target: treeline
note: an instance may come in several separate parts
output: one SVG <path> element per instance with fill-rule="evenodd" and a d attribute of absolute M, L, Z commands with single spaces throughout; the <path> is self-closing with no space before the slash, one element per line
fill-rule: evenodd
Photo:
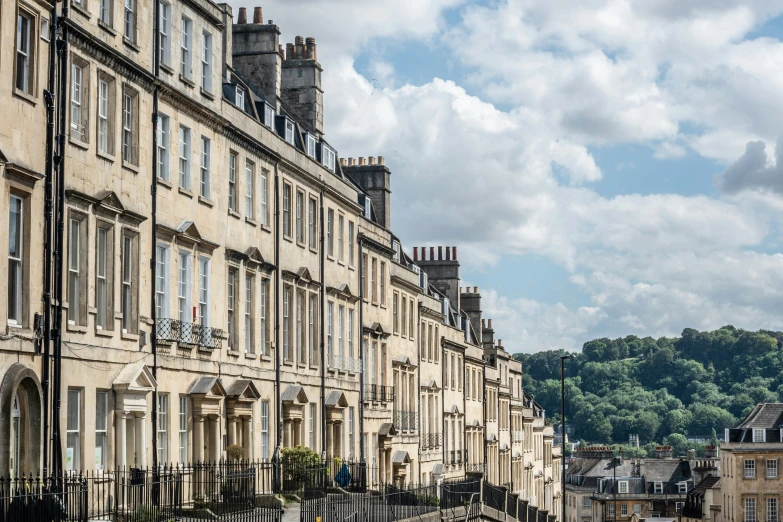
<path fill-rule="evenodd" d="M 633 336 L 611 340 L 607 338 L 593 340 L 584 344 L 582 353 L 566 363 L 567 422 L 574 425 L 576 439 L 597 443 L 628 444 L 629 434 L 638 434 L 643 445 L 668 442 L 681 452 L 686 436 L 709 439 L 715 432 L 721 433 L 748 413 L 757 403 L 783 401 L 783 333 L 768 331 L 753 332 L 726 326 L 711 332 L 702 332 L 686 328 L 679 338 L 640 338 Z M 567 353 L 561 350 L 526 354 L 514 354 L 515 358 L 523 362 L 524 387 L 546 411 L 553 424 L 560 421 L 560 356 Z"/>

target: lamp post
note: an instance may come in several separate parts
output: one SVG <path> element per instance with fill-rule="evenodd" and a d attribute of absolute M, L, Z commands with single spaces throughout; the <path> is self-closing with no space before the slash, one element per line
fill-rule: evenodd
<path fill-rule="evenodd" d="M 561 448 L 561 502 L 562 506 L 561 513 L 561 522 L 567 522 L 566 517 L 566 478 L 565 455 L 565 442 L 566 430 L 565 423 L 566 419 L 565 410 L 565 390 L 564 365 L 566 360 L 573 359 L 574 355 L 569 354 L 560 356 L 561 364 Z"/>

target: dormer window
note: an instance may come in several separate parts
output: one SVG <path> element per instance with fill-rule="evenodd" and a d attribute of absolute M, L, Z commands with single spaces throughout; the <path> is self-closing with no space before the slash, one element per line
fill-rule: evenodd
<path fill-rule="evenodd" d="M 397 240 L 393 240 L 392 244 L 392 248 L 394 252 L 393 256 L 393 260 L 398 263 L 400 262 L 400 244 Z"/>
<path fill-rule="evenodd" d="M 264 125 L 270 128 L 274 128 L 275 115 L 275 111 L 273 107 L 269 104 L 265 104 L 264 109 Z"/>
<path fill-rule="evenodd" d="M 285 141 L 294 146 L 294 124 L 291 120 L 287 119 L 285 120 L 284 137 Z"/>
<path fill-rule="evenodd" d="M 753 429 L 752 436 L 752 441 L 755 443 L 761 443 L 766 442 L 766 430 L 764 429 Z"/>
<path fill-rule="evenodd" d="M 246 109 L 245 108 L 245 93 L 243 88 L 239 86 L 236 86 L 235 102 L 236 106 L 242 110 Z"/>
<path fill-rule="evenodd" d="M 325 144 L 323 142 L 321 145 L 321 161 L 322 165 L 333 172 L 335 172 L 335 165 L 336 155 L 335 151 Z"/>
<path fill-rule="evenodd" d="M 316 140 L 313 135 L 308 133 L 306 136 L 306 152 L 309 157 L 315 159 L 316 157 Z"/>

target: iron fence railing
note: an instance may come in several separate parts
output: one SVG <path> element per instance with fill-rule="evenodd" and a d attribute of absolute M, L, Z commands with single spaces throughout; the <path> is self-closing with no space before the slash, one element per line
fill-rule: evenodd
<path fill-rule="evenodd" d="M 382 385 L 371 384 L 369 385 L 365 385 L 364 398 L 365 401 L 382 402 L 392 403 L 394 401 L 395 393 L 394 387 Z"/>
<path fill-rule="evenodd" d="M 329 369 L 355 373 L 362 373 L 362 363 L 361 359 L 347 356 L 342 356 L 333 354 L 328 358 L 327 365 Z"/>
<path fill-rule="evenodd" d="M 316 522 L 317 517 L 323 522 L 357 522 L 366 520 L 384 522 L 393 522 L 409 519 L 420 519 L 423 515 L 439 511 L 440 505 L 437 486 L 409 486 L 404 488 L 388 485 L 381 485 L 376 492 L 346 496 L 339 494 L 325 494 L 316 498 L 304 499 L 301 504 L 300 522 Z"/>
<path fill-rule="evenodd" d="M 482 491 L 482 501 L 486 506 L 499 511 L 505 511 L 505 504 L 506 490 L 502 487 L 493 485 L 485 481 Z"/>
<path fill-rule="evenodd" d="M 422 450 L 426 450 L 424 451 L 441 448 L 443 439 L 442 434 L 438 433 L 427 433 L 420 436 L 420 442 Z"/>
<path fill-rule="evenodd" d="M 418 429 L 418 412 L 412 411 L 395 411 L 393 415 L 393 426 L 399 430 L 408 431 L 414 431 Z"/>
<path fill-rule="evenodd" d="M 197 346 L 202 349 L 211 350 L 222 348 L 222 341 L 224 334 L 223 330 L 202 325 L 173 319 L 162 318 L 156 320 L 156 337 L 158 341 L 169 342 L 176 342 L 181 345 L 190 346 Z"/>

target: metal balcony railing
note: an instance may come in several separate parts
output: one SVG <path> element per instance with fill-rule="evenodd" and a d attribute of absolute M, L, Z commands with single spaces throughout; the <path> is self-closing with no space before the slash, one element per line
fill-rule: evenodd
<path fill-rule="evenodd" d="M 471 473 L 486 473 L 486 463 L 480 462 L 482 463 L 470 463 L 466 464 L 466 472 Z"/>
<path fill-rule="evenodd" d="M 328 368 L 330 369 L 354 373 L 361 373 L 362 369 L 362 362 L 360 359 L 346 356 L 341 356 L 333 354 L 328 359 Z"/>
<path fill-rule="evenodd" d="M 159 341 L 163 341 L 176 342 L 183 345 L 191 345 L 200 347 L 202 349 L 212 350 L 221 348 L 224 335 L 223 329 L 214 328 L 198 324 L 181 321 L 173 319 L 156 319 L 156 336 Z"/>
<path fill-rule="evenodd" d="M 412 411 L 395 411 L 393 415 L 393 424 L 395 428 L 405 431 L 413 431 L 418 430 L 418 412 Z"/>
<path fill-rule="evenodd" d="M 395 391 L 393 387 L 389 386 L 371 384 L 365 386 L 364 397 L 364 401 L 382 402 L 386 402 L 390 403 L 394 401 Z"/>
<path fill-rule="evenodd" d="M 442 445 L 442 434 L 436 433 L 427 433 L 420 436 L 421 445 L 423 450 L 432 450 L 440 448 Z"/>

